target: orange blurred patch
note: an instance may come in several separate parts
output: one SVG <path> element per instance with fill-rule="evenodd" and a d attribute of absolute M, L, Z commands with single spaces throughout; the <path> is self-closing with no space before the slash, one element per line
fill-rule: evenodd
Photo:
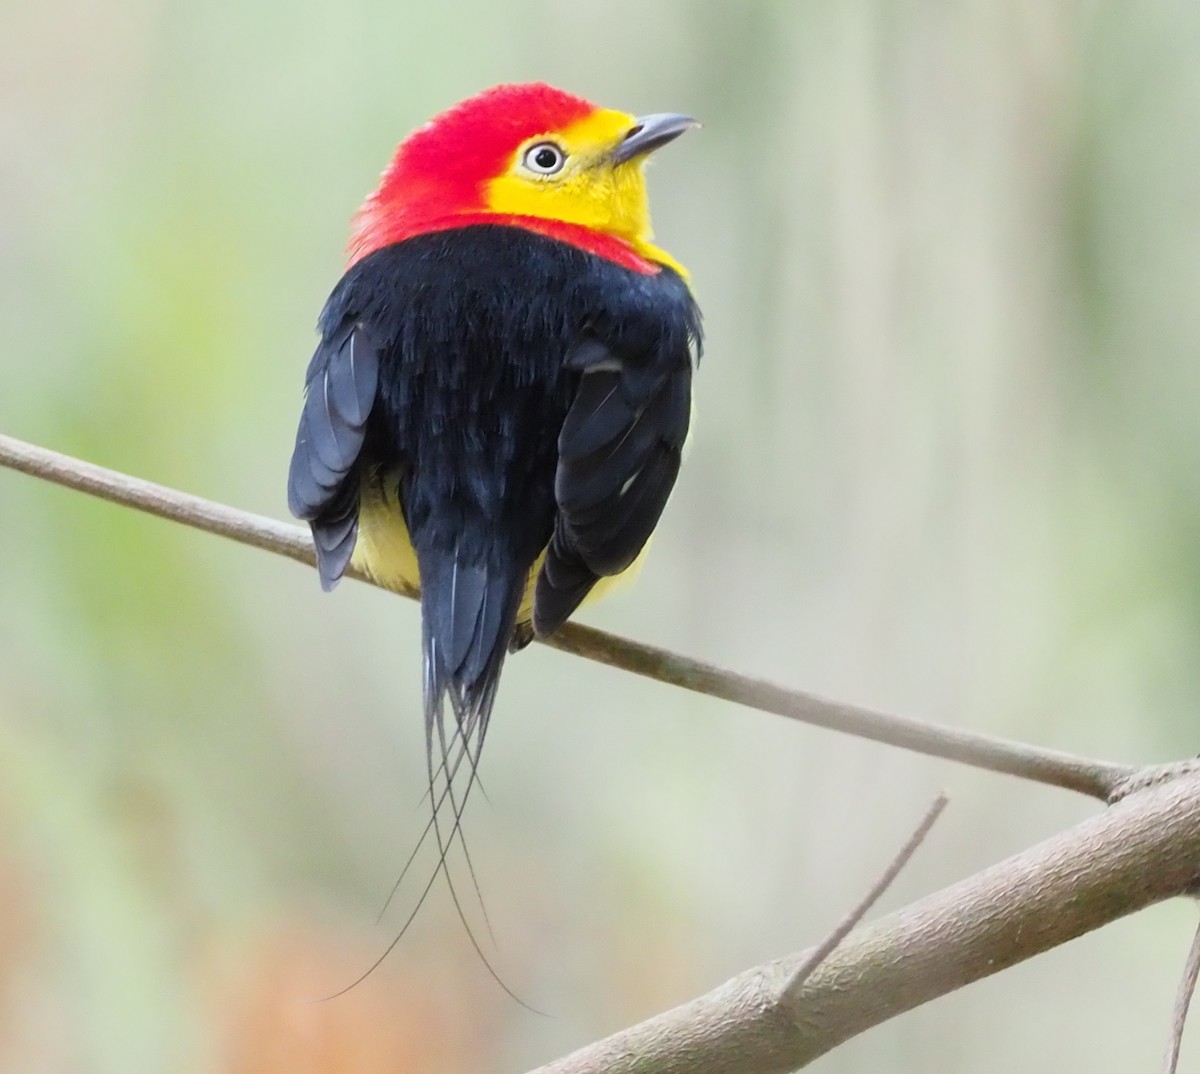
<path fill-rule="evenodd" d="M 355 979 L 372 960 L 359 943 L 342 943 L 332 932 L 309 924 L 285 927 L 263 937 L 239 958 L 237 980 L 217 993 L 218 1033 L 224 1028 L 224 1053 L 218 1069 L 227 1074 L 363 1074 L 434 1071 L 445 1074 L 479 1068 L 486 1044 L 480 1029 L 453 998 L 455 982 L 442 976 L 430 959 L 405 960 L 406 974 L 386 963 L 348 993 L 331 999 L 320 999 Z"/>

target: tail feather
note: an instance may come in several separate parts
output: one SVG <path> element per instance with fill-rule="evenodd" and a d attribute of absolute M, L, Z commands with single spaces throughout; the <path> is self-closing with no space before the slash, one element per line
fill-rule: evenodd
<path fill-rule="evenodd" d="M 425 704 L 427 728 L 431 738 L 447 697 L 462 732 L 468 722 L 483 735 L 512 633 L 527 571 L 487 564 L 463 562 L 454 551 L 419 553 L 425 671 Z"/>
<path fill-rule="evenodd" d="M 478 564 L 460 560 L 456 552 L 418 551 L 424 652 L 424 686 L 428 776 L 431 817 L 387 899 L 389 903 L 429 835 L 434 836 L 437 861 L 410 914 L 388 947 L 364 974 L 336 996 L 350 990 L 379 966 L 408 930 L 440 874 L 446 878 L 454 907 L 479 958 L 500 987 L 523 1007 L 540 1014 L 517 995 L 498 974 L 474 934 L 451 877 L 447 855 L 456 842 L 461 846 L 471 880 L 484 906 L 462 829 L 463 810 L 477 778 L 478 762 L 503 664 L 514 634 L 516 618 L 532 564 L 521 567 Z M 448 728 L 445 717 L 448 699 L 455 723 Z M 465 784 L 456 778 L 466 762 Z M 490 933 L 491 926 L 483 907 L 484 920 Z"/>
<path fill-rule="evenodd" d="M 505 656 L 508 651 L 530 567 L 518 568 L 466 562 L 455 552 L 418 551 L 423 629 L 425 715 L 429 793 L 433 807 L 430 825 L 436 841 L 438 860 L 434 873 L 444 872 L 455 906 L 473 946 L 496 981 L 523 1006 L 528 1006 L 500 979 L 477 942 L 464 913 L 447 866 L 447 853 L 456 840 L 461 844 L 477 894 L 478 886 L 462 832 L 462 815 L 478 774 L 478 764 Z M 450 805 L 449 830 L 445 830 L 439 815 L 444 801 Z M 465 786 L 459 788 L 455 776 L 465 759 L 467 769 Z M 453 731 L 447 728 L 445 714 L 447 698 L 455 721 Z"/>
<path fill-rule="evenodd" d="M 454 820 L 447 841 L 449 845 L 460 832 L 462 811 L 473 786 L 503 664 L 508 651 L 529 567 L 518 568 L 510 564 L 469 562 L 456 550 L 417 551 L 421 583 L 424 656 L 424 706 L 431 795 L 442 779 Z M 454 785 L 454 773 L 464 759 L 468 770 L 460 794 Z M 446 723 L 447 699 L 454 721 L 449 732 Z M 450 758 L 457 745 L 458 759 Z"/>

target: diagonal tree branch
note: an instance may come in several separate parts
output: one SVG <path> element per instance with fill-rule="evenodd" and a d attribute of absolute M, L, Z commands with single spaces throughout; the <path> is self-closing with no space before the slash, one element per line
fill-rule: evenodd
<path fill-rule="evenodd" d="M 1136 773 L 1137 769 L 896 715 L 882 713 L 781 686 L 578 624 L 568 624 L 543 642 L 554 648 L 682 688 L 802 722 L 955 762 L 1064 788 L 1107 801 L 1118 787 Z M 310 564 L 315 562 L 311 542 L 304 530 L 92 464 L 0 434 L 0 465 L 120 504 Z M 374 581 L 354 567 L 349 573 L 360 580 Z"/>
<path fill-rule="evenodd" d="M 539 1068 L 533 1074 L 777 1074 L 803 1067 L 843 1042 L 899 1014 L 1039 954 L 1151 904 L 1188 891 L 1200 871 L 1200 765 L 1185 764 L 1173 779 L 1152 783 L 1126 797 L 1101 814 L 1038 845 L 851 933 L 809 976 L 798 991 L 789 993 L 787 985 L 808 955 L 803 953 L 749 969 L 708 994 Z"/>

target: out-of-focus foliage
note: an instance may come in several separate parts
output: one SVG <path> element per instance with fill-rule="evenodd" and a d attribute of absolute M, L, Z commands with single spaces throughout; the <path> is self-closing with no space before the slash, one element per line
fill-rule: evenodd
<path fill-rule="evenodd" d="M 659 239 L 693 269 L 709 330 L 691 459 L 639 583 L 585 619 L 822 693 L 1132 762 L 1195 753 L 1200 641 L 1200 5 L 1158 2 L 640 2 L 292 3 L 12 0 L 0 9 L 0 430 L 267 514 L 284 514 L 284 478 L 316 312 L 339 273 L 347 219 L 401 136 L 438 109 L 496 80 L 543 78 L 629 111 L 687 110 L 707 123 L 656 159 L 652 184 Z M 516 1006 L 483 970 L 441 884 L 383 967 L 347 996 L 321 1003 L 371 964 L 407 916 L 426 874 L 411 876 L 379 926 L 374 918 L 425 818 L 416 608 L 354 584 L 329 597 L 298 567 L 6 473 L 0 477 L 0 1068 L 41 1072 L 514 1071 L 703 990 L 753 962 L 809 944 L 855 899 L 942 784 L 954 803 L 888 905 L 941 885 L 1090 813 L 1086 802 L 757 716 L 535 648 L 510 663 L 467 827 L 496 942 L 492 943 L 459 862 L 459 893 L 490 960 L 544 1019 Z M 883 1027 L 824 1061 L 828 1071 L 1150 1070 L 1158 1054 L 1190 922 L 1178 906 L 1152 912 Z"/>

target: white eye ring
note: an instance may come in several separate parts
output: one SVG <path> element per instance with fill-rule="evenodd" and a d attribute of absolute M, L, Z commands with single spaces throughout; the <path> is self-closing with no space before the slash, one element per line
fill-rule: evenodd
<path fill-rule="evenodd" d="M 566 163 L 566 154 L 559 146 L 552 142 L 543 142 L 530 147 L 524 154 L 522 163 L 526 169 L 536 174 L 548 176 L 558 173 Z"/>

